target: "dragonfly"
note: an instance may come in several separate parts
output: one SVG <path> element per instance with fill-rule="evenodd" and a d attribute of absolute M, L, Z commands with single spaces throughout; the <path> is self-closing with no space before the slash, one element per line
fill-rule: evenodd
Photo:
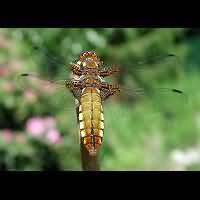
<path fill-rule="evenodd" d="M 24 79 L 34 79 L 42 81 L 51 85 L 58 85 L 67 88 L 73 95 L 75 99 L 77 112 L 77 116 L 79 127 L 79 140 L 81 144 L 83 144 L 91 156 L 96 156 L 97 153 L 102 145 L 104 136 L 104 110 L 103 108 L 104 102 L 112 96 L 116 96 L 118 94 L 122 94 L 124 93 L 130 96 L 134 96 L 146 94 L 144 89 L 138 88 L 131 88 L 120 86 L 119 84 L 111 83 L 105 80 L 105 78 L 115 75 L 119 75 L 120 71 L 119 67 L 112 66 L 106 67 L 105 66 L 99 56 L 93 51 L 85 51 L 80 54 L 78 59 L 74 62 L 69 64 L 69 68 L 71 72 L 71 74 L 69 78 L 65 80 L 55 81 L 48 79 L 46 79 L 41 76 L 37 74 L 31 73 L 23 73 L 19 76 Z M 166 92 L 167 94 L 174 93 L 174 95 L 184 95 L 184 92 L 182 90 L 174 88 L 158 88 L 156 89 L 159 93 Z M 169 54 L 165 57 L 171 57 L 175 55 Z M 140 64 L 144 64 L 142 61 Z"/>

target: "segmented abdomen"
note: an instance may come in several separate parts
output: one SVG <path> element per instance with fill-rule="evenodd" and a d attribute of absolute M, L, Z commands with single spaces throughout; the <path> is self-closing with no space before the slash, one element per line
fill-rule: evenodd
<path fill-rule="evenodd" d="M 97 88 L 85 88 L 82 93 L 80 101 L 79 111 L 79 115 L 80 133 L 81 141 L 85 146 L 89 153 L 95 155 L 98 149 L 102 143 L 104 127 L 104 120 L 103 111 L 102 107 L 100 94 Z"/>

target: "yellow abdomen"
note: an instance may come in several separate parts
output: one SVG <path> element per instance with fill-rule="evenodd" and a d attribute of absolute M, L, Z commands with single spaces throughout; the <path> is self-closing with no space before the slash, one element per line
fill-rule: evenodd
<path fill-rule="evenodd" d="M 81 140 L 89 152 L 89 153 L 94 155 L 97 151 L 102 143 L 104 128 L 104 119 L 102 105 L 101 101 L 100 92 L 95 88 L 89 87 L 91 88 L 85 88 L 81 96 L 79 110 L 79 116 L 80 132 L 80 136 Z"/>

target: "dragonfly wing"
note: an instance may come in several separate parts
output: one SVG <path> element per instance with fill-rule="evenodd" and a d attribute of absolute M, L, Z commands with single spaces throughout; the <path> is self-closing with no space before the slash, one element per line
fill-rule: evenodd
<path fill-rule="evenodd" d="M 67 80 L 54 80 L 46 78 L 43 77 L 36 73 L 23 73 L 16 76 L 16 84 L 19 90 L 26 96 L 26 94 L 32 93 L 37 94 L 38 98 L 43 98 L 43 97 L 49 100 L 54 107 L 58 108 L 64 105 L 65 106 L 61 109 L 72 111 L 70 110 L 74 109 L 72 105 L 67 105 L 67 101 L 68 102 L 73 99 L 72 95 L 69 90 L 65 87 Z"/>
<path fill-rule="evenodd" d="M 168 53 L 157 56 L 151 57 L 146 59 L 138 58 L 134 59 L 131 58 L 123 63 L 119 64 L 118 67 L 120 71 L 121 72 L 116 75 L 120 75 L 118 77 L 118 81 L 123 84 L 125 84 L 124 83 L 128 77 L 133 78 L 138 82 L 143 83 L 149 79 L 155 79 L 159 77 L 165 76 L 166 78 L 166 72 L 173 76 L 178 76 L 178 71 L 177 69 L 182 66 L 179 57 L 173 54 L 166 54 Z"/>
<path fill-rule="evenodd" d="M 129 89 L 127 86 L 121 87 L 121 91 L 117 98 L 121 100 L 119 101 L 131 105 L 137 104 L 139 102 L 145 101 L 146 105 L 151 103 L 152 111 L 152 115 L 160 113 L 173 113 L 181 111 L 181 106 L 184 107 L 188 102 L 188 96 L 184 90 L 172 88 L 171 86 L 161 87 L 158 83 L 160 78 L 162 81 L 162 76 L 166 77 L 166 68 L 168 67 L 173 70 L 169 70 L 176 78 L 176 68 L 178 63 L 180 63 L 180 59 L 175 54 L 171 53 L 167 53 L 160 55 L 151 57 L 143 59 L 140 58 L 136 59 L 130 59 L 130 63 L 122 68 L 123 67 L 119 67 L 121 72 L 118 78 L 118 82 L 123 85 L 129 85 Z M 152 85 L 155 85 L 155 87 L 148 86 L 150 81 Z M 137 84 L 141 86 L 144 88 L 138 88 Z M 112 100 L 114 98 L 109 98 L 108 101 Z M 176 109 L 180 106 L 180 110 Z M 168 116 L 168 114 L 165 115 Z"/>
<path fill-rule="evenodd" d="M 112 151 L 116 151 L 117 153 L 118 148 L 116 148 L 117 144 L 120 145 L 124 144 L 128 151 L 134 150 L 135 146 L 140 144 L 142 145 L 146 137 L 150 135 L 160 135 L 165 135 L 165 133 L 175 134 L 176 130 L 180 130 L 181 124 L 185 123 L 185 117 L 188 113 L 188 97 L 184 92 L 180 90 L 155 88 L 151 90 L 145 90 L 141 88 L 133 89 L 121 88 L 121 93 L 117 94 L 107 99 L 103 104 L 105 124 L 105 128 L 104 145 Z"/>
<path fill-rule="evenodd" d="M 158 55 L 146 58 L 136 58 L 132 60 L 130 60 L 129 64 L 133 66 L 133 67 L 129 69 L 138 70 L 143 70 L 143 69 L 148 67 L 149 66 L 154 66 L 162 64 L 162 65 L 169 64 L 179 63 L 180 61 L 179 57 L 172 53 L 165 53 L 167 54 Z"/>
<path fill-rule="evenodd" d="M 145 59 L 137 59 L 135 60 L 137 61 L 133 62 L 137 68 L 138 65 L 138 67 L 146 65 L 153 65 L 162 63 L 163 65 L 163 62 L 167 62 L 168 63 L 176 60 L 177 61 L 178 61 L 178 57 L 175 54 L 171 53 L 167 53 L 165 54 L 153 56 Z"/>
<path fill-rule="evenodd" d="M 72 134 L 72 138 L 74 138 L 77 142 L 79 138 L 78 139 L 77 132 L 77 124 L 76 111 L 75 100 L 73 96 L 69 90 L 65 86 L 67 80 L 57 80 L 57 81 L 46 78 L 44 78 L 39 75 L 35 73 L 25 73 L 17 76 L 15 80 L 21 95 L 23 95 L 24 99 L 22 103 L 24 103 L 24 106 L 30 106 L 29 109 L 33 107 L 34 110 L 36 110 L 37 114 L 44 114 L 50 116 L 55 116 L 58 122 L 58 127 L 64 127 L 67 129 L 60 129 L 65 134 Z M 33 101 L 33 96 L 37 98 Z"/>
<path fill-rule="evenodd" d="M 135 108 L 134 107 L 142 105 L 148 109 L 150 113 L 147 115 L 151 115 L 153 117 L 163 116 L 164 118 L 169 119 L 175 117 L 179 114 L 184 113 L 184 108 L 186 108 L 188 104 L 188 94 L 184 91 L 180 89 L 177 89 L 165 87 L 158 87 L 145 89 L 141 88 L 134 88 L 136 89 L 125 87 L 121 87 L 121 92 L 117 95 L 116 100 L 123 108 L 124 104 L 125 106 L 129 105 L 131 107 Z M 108 100 L 113 101 L 114 98 L 111 98 Z"/>

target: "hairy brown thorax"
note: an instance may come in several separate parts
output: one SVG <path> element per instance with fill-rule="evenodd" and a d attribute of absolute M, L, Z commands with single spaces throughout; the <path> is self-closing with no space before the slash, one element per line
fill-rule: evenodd
<path fill-rule="evenodd" d="M 110 68 L 102 68 L 103 64 L 98 57 L 95 52 L 88 51 L 83 53 L 79 56 L 79 60 L 75 63 L 70 64 L 71 70 L 73 75 L 71 80 L 66 82 L 66 87 L 70 89 L 74 96 L 79 102 L 79 113 L 78 120 L 79 118 L 80 136 L 80 142 L 85 145 L 86 149 L 89 151 L 90 155 L 95 155 L 101 145 L 103 140 L 104 130 L 104 118 L 103 111 L 102 102 L 110 96 L 120 91 L 118 85 L 114 85 L 106 83 L 103 79 L 104 77 L 109 76 L 119 71 L 118 69 Z"/>

